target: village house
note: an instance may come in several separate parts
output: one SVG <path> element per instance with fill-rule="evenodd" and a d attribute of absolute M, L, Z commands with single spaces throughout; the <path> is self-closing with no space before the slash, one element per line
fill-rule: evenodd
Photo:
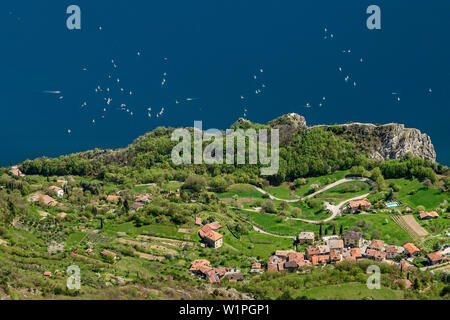
<path fill-rule="evenodd" d="M 331 262 L 338 262 L 342 260 L 342 252 L 338 249 L 331 249 L 330 252 L 330 258 Z"/>
<path fill-rule="evenodd" d="M 394 259 L 398 256 L 398 252 L 396 247 L 394 246 L 390 246 L 385 249 L 386 257 L 386 259 Z"/>
<path fill-rule="evenodd" d="M 45 277 L 51 277 L 52 275 L 53 274 L 49 271 L 45 271 L 44 274 Z"/>
<path fill-rule="evenodd" d="M 202 219 L 200 217 L 196 217 L 195 220 L 195 225 L 197 226 L 201 226 L 202 224 Z"/>
<path fill-rule="evenodd" d="M 290 252 L 288 256 L 288 262 L 295 262 L 297 265 L 297 267 L 309 266 L 310 265 L 310 261 L 306 260 L 304 254 L 300 252 Z"/>
<path fill-rule="evenodd" d="M 368 248 L 365 253 L 365 257 L 376 261 L 383 261 L 386 257 L 386 253 L 375 249 Z"/>
<path fill-rule="evenodd" d="M 420 250 L 412 243 L 408 243 L 403 246 L 404 250 L 405 248 L 405 253 L 406 255 L 411 257 L 416 256 L 420 253 Z"/>
<path fill-rule="evenodd" d="M 350 249 L 350 257 L 355 260 L 361 259 L 363 257 L 361 253 L 360 248 L 354 248 Z"/>
<path fill-rule="evenodd" d="M 198 260 L 194 260 L 191 264 L 189 271 L 193 273 L 197 273 L 200 269 L 200 267 L 205 266 L 206 266 L 210 267 L 210 263 L 208 260 L 204 259 L 196 259 Z"/>
<path fill-rule="evenodd" d="M 214 230 L 216 230 L 221 227 L 221 225 L 217 223 L 213 225 L 212 224 L 208 224 L 202 227 L 199 231 L 199 235 L 207 245 L 213 248 L 218 248 L 222 246 L 223 242 L 223 236 Z"/>
<path fill-rule="evenodd" d="M 437 252 L 435 252 L 427 254 L 428 261 L 430 265 L 432 265 L 439 264 L 443 262 L 444 258 L 438 250 Z"/>
<path fill-rule="evenodd" d="M 275 253 L 275 255 L 283 259 L 287 259 L 287 257 L 288 257 L 290 253 L 294 253 L 296 251 L 290 250 L 276 250 Z"/>
<path fill-rule="evenodd" d="M 304 244 L 306 243 L 311 244 L 314 242 L 315 238 L 314 232 L 301 232 L 298 237 L 299 241 L 300 244 Z"/>
<path fill-rule="evenodd" d="M 328 245 L 330 249 L 330 251 L 333 250 L 337 250 L 341 253 L 342 253 L 344 248 L 344 244 L 343 240 L 334 239 L 330 239 L 329 241 L 328 239 Z"/>
<path fill-rule="evenodd" d="M 64 196 L 64 192 L 63 189 L 57 186 L 51 186 L 50 188 L 49 186 L 49 191 L 57 195 L 57 197 L 62 198 Z"/>
<path fill-rule="evenodd" d="M 363 211 L 369 211 L 371 206 L 371 203 L 366 199 L 362 199 L 364 200 L 354 201 L 350 201 L 346 208 L 347 211 L 351 213 L 357 213 Z"/>
<path fill-rule="evenodd" d="M 267 270 L 270 271 L 279 271 L 284 270 L 284 264 L 285 260 L 276 256 L 277 255 L 272 255 L 274 256 L 270 256 L 267 263 Z"/>
<path fill-rule="evenodd" d="M 193 261 L 189 270 L 193 273 L 202 277 L 206 279 L 211 283 L 215 283 L 220 282 L 220 277 L 224 276 L 226 272 L 226 268 L 212 268 L 209 261 L 205 259 L 198 259 Z"/>
<path fill-rule="evenodd" d="M 306 248 L 306 258 L 312 262 L 312 258 L 315 256 L 320 255 L 325 256 L 325 255 L 329 256 L 330 252 L 330 250 L 329 246 L 325 245 L 321 245 L 317 246 L 311 246 Z"/>
<path fill-rule="evenodd" d="M 382 251 L 384 247 L 384 241 L 380 240 L 372 240 L 370 244 L 369 248 L 375 250 Z"/>
<path fill-rule="evenodd" d="M 425 220 L 436 219 L 440 217 L 436 211 L 427 212 L 421 211 L 419 215 L 419 219 L 421 220 Z"/>
<path fill-rule="evenodd" d="M 347 247 L 360 247 L 362 242 L 362 235 L 360 232 L 350 231 L 346 231 L 344 235 L 344 245 Z"/>
<path fill-rule="evenodd" d="M 320 264 L 324 265 L 330 262 L 330 255 L 315 255 L 311 257 L 311 263 L 316 266 Z"/>

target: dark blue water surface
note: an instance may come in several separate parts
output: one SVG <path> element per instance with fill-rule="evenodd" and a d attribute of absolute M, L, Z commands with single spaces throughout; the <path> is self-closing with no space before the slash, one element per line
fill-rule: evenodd
<path fill-rule="evenodd" d="M 397 122 L 417 128 L 431 136 L 441 163 L 450 164 L 449 122 L 450 74 L 450 2 L 446 0 L 418 1 L 405 0 L 387 1 L 354 0 L 350 1 L 197 0 L 131 1 L 73 0 L 2 1 L 0 5 L 0 98 L 0 166 L 44 155 L 53 156 L 96 148 L 124 147 L 137 137 L 158 126 L 193 126 L 193 120 L 203 120 L 205 128 L 226 128 L 246 112 L 249 120 L 263 123 L 288 112 L 296 112 L 306 117 L 308 124 L 341 123 L 352 121 L 379 123 Z M 81 6 L 82 30 L 70 32 L 66 26 L 66 9 L 71 3 Z M 371 31 L 366 28 L 366 9 L 372 3 L 381 7 L 382 29 Z M 110 93 L 94 91 L 98 84 L 104 90 L 109 87 Z M 103 99 L 108 96 L 113 99 L 109 107 Z M 119 109 L 122 103 L 127 104 L 128 112 Z M 155 117 L 163 106 L 164 111 L 161 117 Z M 46 90 L 63 92 L 59 94 L 48 94 Z M 166 85 L 160 84 L 166 72 Z M 112 58 L 118 69 L 113 69 Z"/>

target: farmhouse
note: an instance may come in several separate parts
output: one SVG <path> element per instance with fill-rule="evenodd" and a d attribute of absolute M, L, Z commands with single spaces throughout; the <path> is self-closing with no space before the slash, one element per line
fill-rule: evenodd
<path fill-rule="evenodd" d="M 331 251 L 332 250 L 337 250 L 341 253 L 343 252 L 344 244 L 343 240 L 332 239 L 328 241 L 328 245 Z"/>
<path fill-rule="evenodd" d="M 405 254 L 409 256 L 417 256 L 419 254 L 420 250 L 412 243 L 408 243 L 403 246 L 403 247 L 405 250 Z"/>
<path fill-rule="evenodd" d="M 284 269 L 284 264 L 285 260 L 274 255 L 274 256 L 269 257 L 267 264 L 267 270 L 270 271 L 280 271 Z"/>
<path fill-rule="evenodd" d="M 439 218 L 439 216 L 437 212 L 435 211 L 427 212 L 421 211 L 419 217 L 420 220 L 424 220 L 435 219 Z"/>
<path fill-rule="evenodd" d="M 385 251 L 386 255 L 386 259 L 394 259 L 398 256 L 398 252 L 396 247 L 394 246 L 389 246 L 391 247 L 387 247 Z"/>
<path fill-rule="evenodd" d="M 289 254 L 288 261 L 290 262 L 294 262 L 296 263 L 298 267 L 309 266 L 311 261 L 305 260 L 304 254 L 300 252 L 292 252 Z"/>
<path fill-rule="evenodd" d="M 386 253 L 375 249 L 372 249 L 368 248 L 365 253 L 365 257 L 376 261 L 381 261 L 385 259 L 386 257 Z"/>
<path fill-rule="evenodd" d="M 57 186 L 51 186 L 50 188 L 49 186 L 49 191 L 57 195 L 57 197 L 62 198 L 64 195 L 64 190 Z"/>
<path fill-rule="evenodd" d="M 338 249 L 331 249 L 330 252 L 330 258 L 331 262 L 338 262 L 342 260 L 342 254 L 340 250 Z"/>
<path fill-rule="evenodd" d="M 430 265 L 433 265 L 438 264 L 443 262 L 444 258 L 439 251 L 437 252 L 435 252 L 427 254 L 428 261 Z"/>
<path fill-rule="evenodd" d="M 370 244 L 369 248 L 375 250 L 382 251 L 384 246 L 384 241 L 380 240 L 372 240 Z"/>
<path fill-rule="evenodd" d="M 347 247 L 360 247 L 361 245 L 362 239 L 362 235 L 360 232 L 350 231 L 346 231 L 344 235 L 344 245 Z"/>
<path fill-rule="evenodd" d="M 200 270 L 200 267 L 205 266 L 210 266 L 210 262 L 208 260 L 204 259 L 197 259 L 192 262 L 190 269 L 190 271 L 194 273 Z"/>
<path fill-rule="evenodd" d="M 353 259 L 357 260 L 361 258 L 362 258 L 362 254 L 361 253 L 360 248 L 354 248 L 350 249 L 350 257 Z"/>
<path fill-rule="evenodd" d="M 292 253 L 296 253 L 295 251 L 291 250 L 276 250 L 275 255 L 283 259 L 287 259 L 288 256 Z"/>
<path fill-rule="evenodd" d="M 330 255 L 314 255 L 316 256 L 312 256 L 311 261 L 312 264 L 315 265 L 323 264 L 324 265 L 330 262 Z"/>
<path fill-rule="evenodd" d="M 213 248 L 218 248 L 222 246 L 223 242 L 223 236 L 214 230 L 213 228 L 218 229 L 217 227 L 218 225 L 220 229 L 220 224 L 214 224 L 216 225 L 208 224 L 204 226 L 198 231 L 199 235 L 204 241 L 207 245 Z"/>
<path fill-rule="evenodd" d="M 364 200 L 354 201 L 350 201 L 346 208 L 350 213 L 356 213 L 362 211 L 366 211 L 370 210 L 371 204 L 367 199 L 362 199 Z"/>
<path fill-rule="evenodd" d="M 301 232 L 298 237 L 300 244 L 309 243 L 307 244 L 312 244 L 314 241 L 315 237 L 314 232 Z"/>

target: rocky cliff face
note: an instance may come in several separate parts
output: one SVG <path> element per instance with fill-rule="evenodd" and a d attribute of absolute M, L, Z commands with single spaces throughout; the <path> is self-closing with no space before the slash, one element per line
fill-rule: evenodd
<path fill-rule="evenodd" d="M 307 129 L 306 121 L 304 117 L 299 115 L 295 113 L 289 113 L 273 120 L 268 123 L 267 125 L 275 129 L 279 129 L 280 145 L 283 146 L 289 143 L 294 137 L 298 133 L 303 129 Z"/>
<path fill-rule="evenodd" d="M 433 161 L 436 161 L 436 153 L 430 138 L 427 134 L 423 134 L 420 130 L 412 128 L 405 128 L 403 124 L 391 123 L 393 124 L 380 125 L 357 123 L 329 126 L 322 126 L 347 140 L 352 141 L 355 145 L 368 154 L 370 158 L 379 160 L 398 159 L 409 153 L 413 156 Z"/>
<path fill-rule="evenodd" d="M 320 127 L 331 131 L 335 134 L 345 139 L 354 143 L 357 147 L 371 158 L 379 160 L 398 159 L 411 152 L 412 156 L 434 161 L 436 160 L 436 152 L 429 136 L 420 132 L 420 130 L 412 128 L 405 128 L 403 124 L 394 124 L 378 125 L 362 123 L 353 123 L 338 125 L 322 125 L 307 127 L 305 118 L 295 113 L 289 113 L 269 122 L 269 127 L 280 129 L 280 145 L 288 143 L 293 137 L 297 133 L 302 129 Z"/>

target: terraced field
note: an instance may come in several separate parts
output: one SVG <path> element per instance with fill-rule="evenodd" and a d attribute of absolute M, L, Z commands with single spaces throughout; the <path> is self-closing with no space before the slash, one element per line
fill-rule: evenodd
<path fill-rule="evenodd" d="M 402 229 L 410 235 L 413 239 L 418 240 L 423 237 L 427 235 L 428 235 L 428 233 L 423 227 L 419 225 L 412 215 L 402 216 L 397 215 L 391 217 L 393 221 L 397 223 Z"/>

